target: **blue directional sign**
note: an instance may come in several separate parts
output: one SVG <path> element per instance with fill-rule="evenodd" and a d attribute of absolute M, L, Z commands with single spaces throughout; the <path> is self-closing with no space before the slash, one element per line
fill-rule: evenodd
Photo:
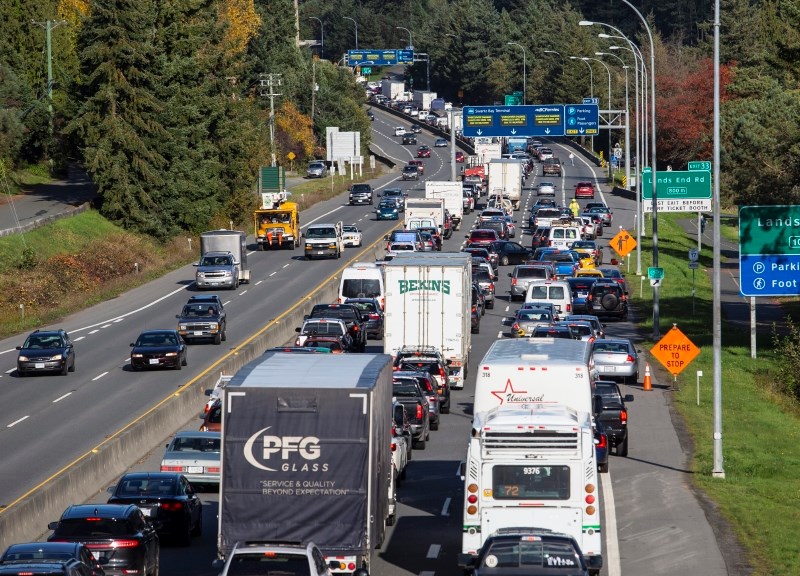
<path fill-rule="evenodd" d="M 536 136 L 545 137 L 571 135 L 593 135 L 598 133 L 598 105 L 549 104 L 539 105 L 509 106 L 464 106 L 463 111 L 463 134 L 467 137 L 493 137 Z"/>
<path fill-rule="evenodd" d="M 599 111 L 597 103 L 591 104 L 571 105 L 565 105 L 565 135 L 570 136 L 591 136 L 599 134 Z"/>
<path fill-rule="evenodd" d="M 367 65 L 380 66 L 389 66 L 401 63 L 413 63 L 414 59 L 414 51 L 410 49 L 367 49 L 365 50 L 348 50 L 347 57 L 347 62 L 349 66 Z"/>
<path fill-rule="evenodd" d="M 739 212 L 740 290 L 743 296 L 762 297 L 787 297 L 800 295 L 800 205 L 767 205 L 765 206 L 741 206 Z"/>

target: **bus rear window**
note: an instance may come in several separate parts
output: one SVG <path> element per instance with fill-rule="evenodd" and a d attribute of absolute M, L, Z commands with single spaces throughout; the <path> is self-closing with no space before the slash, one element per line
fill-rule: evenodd
<path fill-rule="evenodd" d="M 570 496 L 570 466 L 548 466 L 520 465 L 518 466 L 494 466 L 492 470 L 492 495 L 495 500 L 568 500 Z"/>

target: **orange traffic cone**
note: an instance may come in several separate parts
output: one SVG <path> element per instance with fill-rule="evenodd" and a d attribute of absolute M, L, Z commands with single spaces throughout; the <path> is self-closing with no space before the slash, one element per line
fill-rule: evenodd
<path fill-rule="evenodd" d="M 649 363 L 646 363 L 645 374 L 643 384 L 643 390 L 648 391 L 652 390 L 651 375 L 650 370 Z"/>

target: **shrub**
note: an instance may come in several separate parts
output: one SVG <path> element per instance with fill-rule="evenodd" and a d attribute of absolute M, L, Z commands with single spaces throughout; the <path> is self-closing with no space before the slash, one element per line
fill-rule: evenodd
<path fill-rule="evenodd" d="M 795 399 L 800 399 L 800 374 L 797 369 L 800 364 L 800 327 L 794 324 L 791 317 L 786 316 L 786 333 L 782 335 L 778 333 L 777 328 L 774 324 L 772 338 L 776 353 L 777 363 L 776 380 L 774 386 L 778 392 L 790 396 Z"/>

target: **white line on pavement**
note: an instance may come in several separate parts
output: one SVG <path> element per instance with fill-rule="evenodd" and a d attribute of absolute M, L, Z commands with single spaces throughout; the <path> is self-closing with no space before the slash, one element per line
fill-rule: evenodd
<path fill-rule="evenodd" d="M 602 474 L 598 474 L 602 485 L 605 522 L 603 529 L 605 535 L 606 545 L 606 553 L 604 556 L 604 567 L 607 568 L 608 576 L 621 576 L 621 569 L 616 517 L 614 497 L 611 479 L 608 473 Z"/>
<path fill-rule="evenodd" d="M 108 371 L 106 371 L 93 378 L 92 381 L 94 381 L 98 380 L 108 374 Z"/>
<path fill-rule="evenodd" d="M 7 428 L 10 428 L 16 425 L 29 418 L 29 415 L 27 415 L 7 425 Z"/>
<path fill-rule="evenodd" d="M 64 394 L 61 396 L 52 401 L 52 403 L 56 403 L 66 398 L 72 394 L 72 392 L 67 392 L 69 393 Z"/>

